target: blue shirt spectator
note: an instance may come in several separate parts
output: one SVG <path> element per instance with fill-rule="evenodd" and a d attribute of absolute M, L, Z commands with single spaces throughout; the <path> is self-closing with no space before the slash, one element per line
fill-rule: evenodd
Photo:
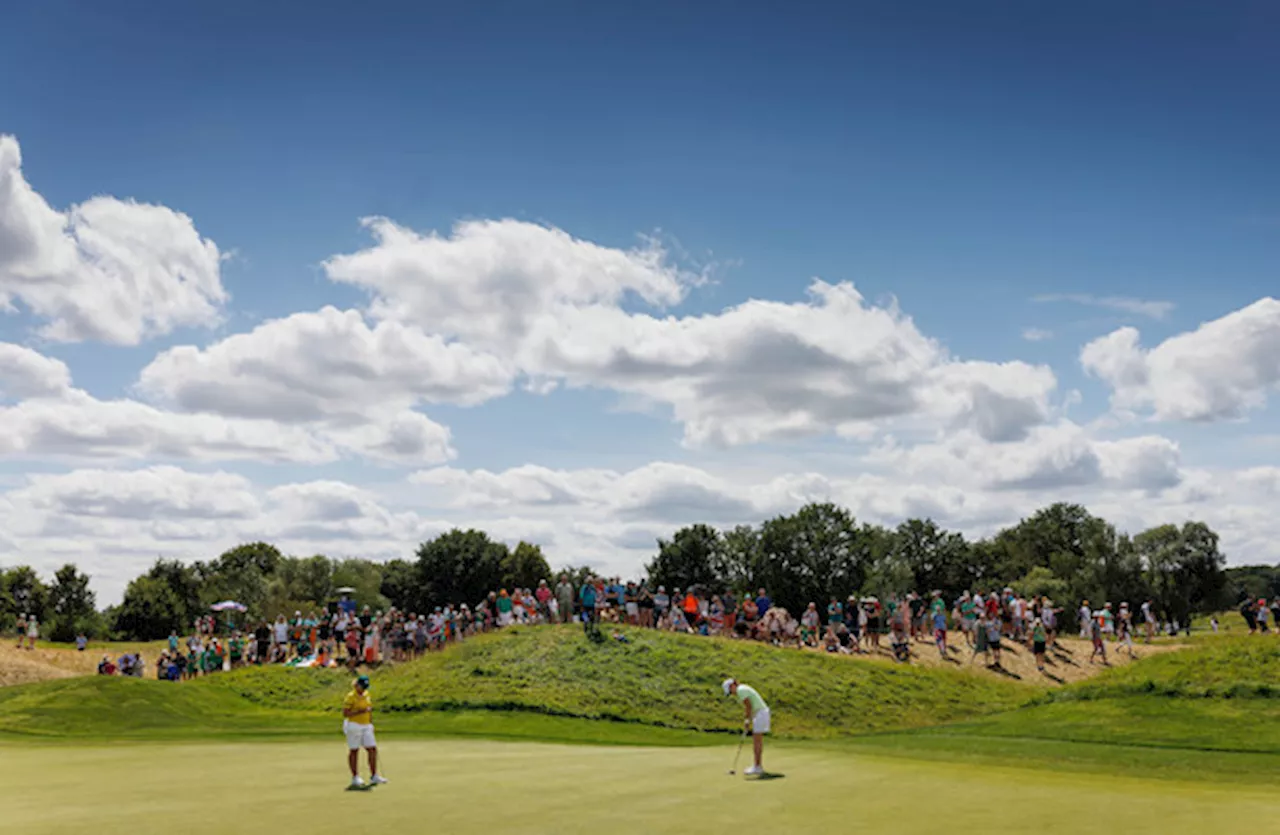
<path fill-rule="evenodd" d="M 771 606 L 772 602 L 770 598 L 766 594 L 764 589 L 760 589 L 759 594 L 756 600 L 759 616 L 762 618 Z"/>

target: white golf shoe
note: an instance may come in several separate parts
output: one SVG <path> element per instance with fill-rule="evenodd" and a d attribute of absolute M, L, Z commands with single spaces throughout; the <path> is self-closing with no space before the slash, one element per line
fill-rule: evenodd
<path fill-rule="evenodd" d="M 359 776 L 353 776 L 350 784 L 351 788 L 364 788 L 366 785 L 365 781 Z"/>
<path fill-rule="evenodd" d="M 744 775 L 760 775 L 764 773 L 763 767 L 754 765 L 743 771 Z"/>
<path fill-rule="evenodd" d="M 370 785 L 380 785 L 385 784 L 389 782 L 386 778 L 378 774 L 374 774 L 370 780 Z"/>

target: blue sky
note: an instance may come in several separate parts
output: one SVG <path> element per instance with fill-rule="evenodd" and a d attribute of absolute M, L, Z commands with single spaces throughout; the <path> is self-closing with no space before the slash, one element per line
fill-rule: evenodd
<path fill-rule="evenodd" d="M 554 227 L 582 240 L 623 251 L 656 234 L 673 265 L 709 276 L 666 313 L 710 316 L 753 298 L 803 304 L 811 279 L 853 282 L 871 306 L 896 304 L 957 360 L 1021 361 L 1053 370 L 1044 424 L 1070 420 L 1095 441 L 1157 436 L 1176 442 L 1182 468 L 1278 466 L 1280 450 L 1249 439 L 1280 435 L 1275 409 L 1248 407 L 1244 421 L 1159 406 L 1149 391 L 1139 414 L 1111 424 L 1113 381 L 1083 372 L 1081 346 L 1125 326 L 1136 326 L 1147 349 L 1276 293 L 1280 243 L 1280 101 L 1279 8 L 1270 3 L 854 3 L 848 4 L 666 3 L 377 4 L 376 12 L 341 3 L 218 3 L 215 8 L 51 1 L 8 11 L 0 39 L 0 131 L 20 142 L 23 178 L 58 212 L 101 194 L 182 211 L 224 255 L 218 278 L 228 295 L 220 324 L 164 326 L 132 345 L 37 337 L 44 318 L 25 304 L 0 319 L 0 339 L 66 362 L 76 387 L 99 399 L 138 398 L 138 375 L 159 353 L 177 345 L 209 346 L 261 323 L 328 306 L 366 310 L 372 294 L 328 279 L 325 259 L 373 246 L 359 218 L 383 215 L 406 229 L 446 234 L 458 220 L 511 219 Z M 630 469 L 656 459 L 717 471 L 803 461 L 833 478 L 855 478 L 871 466 L 859 457 L 902 426 L 885 425 L 855 442 L 823 432 L 728 446 L 682 443 L 687 427 L 665 404 L 642 411 L 618 408 L 631 399 L 596 379 L 589 387 L 541 395 L 516 391 L 471 407 L 441 401 L 418 408 L 451 431 L 454 470 L 498 472 L 530 463 L 555 470 Z M 386 490 L 381 499 L 432 520 L 469 521 L 472 507 L 440 506 L 395 488 L 409 470 L 351 456 L 317 465 L 171 456 L 185 473 L 235 472 L 255 490 L 322 479 Z M 159 465 L 157 457 L 50 457 L 31 446 L 0 464 L 18 485 L 26 474 Z M 1079 300 L 1110 298 L 1170 303 L 1163 317 Z M 1266 397 L 1280 374 L 1263 362 L 1237 395 Z M 577 541 L 559 523 L 554 538 L 608 562 L 608 546 Z M 139 556 L 112 557 L 94 544 L 83 559 L 134 568 Z M 912 430 L 937 445 L 949 422 Z M 1053 500 L 1029 494 L 993 516 Z M 986 515 L 957 511 L 955 524 L 980 528 Z M 1241 545 L 1266 537 L 1237 518 Z M 535 518 L 526 508 L 506 507 L 510 518 Z M 658 312 L 630 298 L 625 310 Z M 1169 498 L 1173 517 L 1192 511 Z M 1131 507 L 1119 493 L 1101 501 Z"/>

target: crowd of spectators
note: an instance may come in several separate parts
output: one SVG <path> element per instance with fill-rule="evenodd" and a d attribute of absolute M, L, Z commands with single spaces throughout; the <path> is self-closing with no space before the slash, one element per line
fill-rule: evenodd
<path fill-rule="evenodd" d="M 223 630 L 213 616 L 198 617 L 185 640 L 172 633 L 156 664 L 156 678 L 178 681 L 246 665 L 275 664 L 354 668 L 408 660 L 477 634 L 517 625 L 579 622 L 590 637 L 599 638 L 601 625 L 620 624 L 697 635 L 726 637 L 843 654 L 887 653 L 901 662 L 910 660 L 912 643 L 933 643 L 943 660 L 964 652 L 950 642 L 962 639 L 971 664 L 981 657 L 989 667 L 1001 667 L 1001 650 L 1009 641 L 1032 648 L 1042 669 L 1045 653 L 1055 647 L 1063 612 L 1047 596 L 1029 597 L 1007 589 L 963 593 L 949 602 L 940 592 L 911 593 L 882 600 L 873 595 L 832 597 L 822 606 L 812 601 L 797 615 L 775 604 L 763 587 L 753 595 L 719 592 L 594 577 L 576 585 L 564 574 L 553 584 L 544 579 L 533 588 L 498 589 L 473 604 L 441 605 L 426 614 L 358 607 L 347 595 L 327 608 Z M 1148 642 L 1160 633 L 1177 634 L 1180 624 L 1159 619 L 1150 600 L 1133 610 L 1126 603 L 1094 609 L 1086 599 L 1076 613 L 1081 638 L 1093 641 L 1093 660 L 1106 662 L 1108 642 L 1132 655 L 1135 635 Z M 1263 600 L 1241 608 L 1251 632 L 1264 632 L 1280 612 L 1280 599 L 1274 612 Z M 102 674 L 142 675 L 145 664 L 140 654 L 126 655 L 115 661 L 104 657 L 98 668 Z"/>

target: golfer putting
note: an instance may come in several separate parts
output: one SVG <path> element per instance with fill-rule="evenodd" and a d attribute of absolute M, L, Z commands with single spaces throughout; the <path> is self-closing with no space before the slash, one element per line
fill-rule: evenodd
<path fill-rule="evenodd" d="M 344 698 L 342 709 L 344 718 L 343 729 L 349 750 L 348 762 L 352 778 L 349 789 L 364 789 L 389 782 L 378 772 L 377 749 L 372 720 L 372 700 L 369 693 L 370 683 L 368 676 L 362 675 L 355 679 L 352 690 Z M 359 752 L 362 747 L 366 751 L 371 777 L 367 785 L 359 775 Z"/>
<path fill-rule="evenodd" d="M 744 775 L 760 775 L 764 773 L 762 762 L 763 738 L 770 730 L 770 709 L 758 692 L 748 685 L 740 684 L 736 679 L 730 678 L 721 683 L 725 696 L 733 698 L 744 706 L 744 733 L 750 730 L 753 740 L 754 765 L 744 771 Z"/>

